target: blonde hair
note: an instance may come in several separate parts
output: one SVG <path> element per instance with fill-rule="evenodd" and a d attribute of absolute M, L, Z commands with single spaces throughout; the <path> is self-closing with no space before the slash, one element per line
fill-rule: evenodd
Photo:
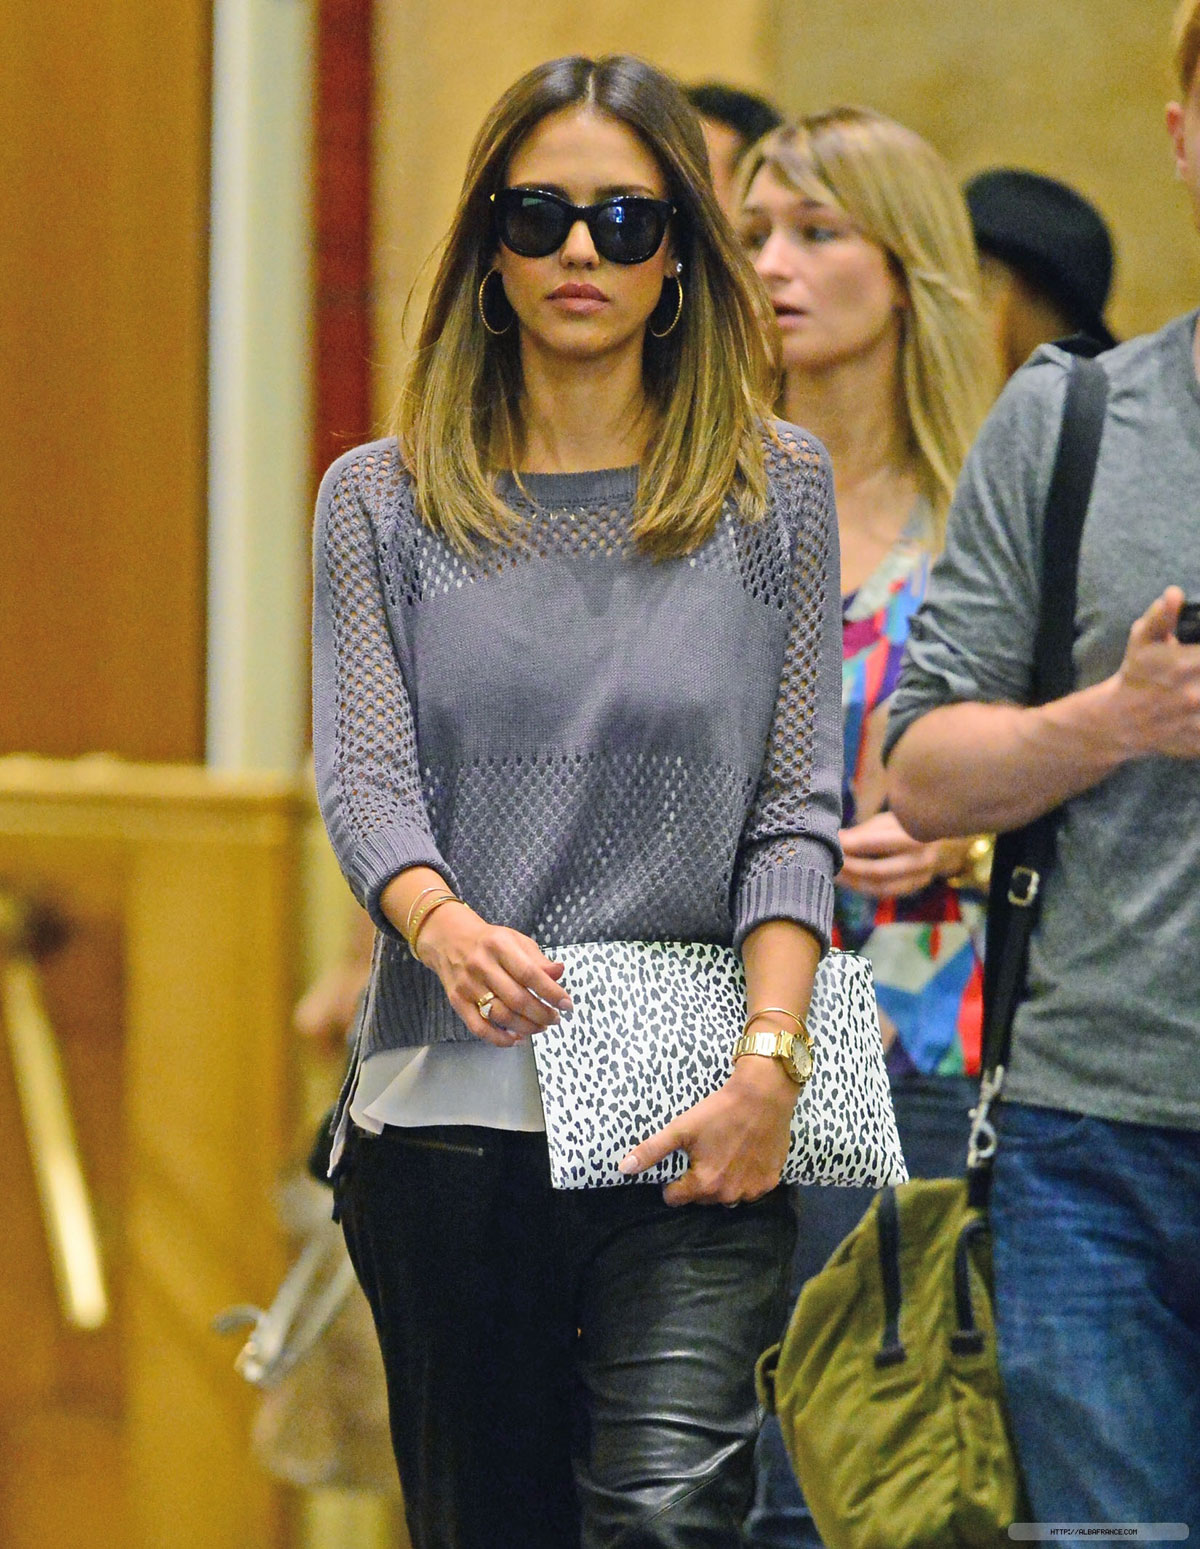
<path fill-rule="evenodd" d="M 941 157 L 915 132 L 872 110 L 841 106 L 770 133 L 749 152 L 739 178 L 744 191 L 765 166 L 789 189 L 842 211 L 862 234 L 886 250 L 908 292 L 901 352 L 902 398 L 919 485 L 933 510 L 939 547 L 959 470 L 998 387 L 998 367 L 982 309 L 978 261 L 965 200 Z"/>
<path fill-rule="evenodd" d="M 1190 93 L 1200 61 L 1200 0 L 1183 0 L 1174 19 L 1172 31 L 1172 45 L 1173 61 L 1181 92 L 1184 98 Z"/>
<path fill-rule="evenodd" d="M 473 552 L 481 540 L 505 545 L 519 539 L 519 517 L 497 494 L 496 472 L 515 467 L 523 437 L 519 330 L 515 325 L 497 337 L 484 329 L 476 300 L 497 244 L 489 197 L 504 186 L 506 170 L 520 142 L 546 115 L 571 106 L 591 106 L 627 124 L 656 156 L 676 210 L 671 227 L 674 250 L 683 265 L 684 302 L 678 326 L 661 339 L 645 334 L 642 375 L 656 429 L 640 471 L 632 534 L 641 549 L 656 558 L 689 552 L 710 537 L 731 492 L 745 520 L 761 518 L 767 503 L 764 433 L 778 371 L 772 354 L 773 316 L 756 276 L 714 198 L 698 119 L 673 81 L 638 58 L 617 54 L 597 60 L 571 56 L 539 66 L 517 81 L 491 111 L 472 147 L 460 199 L 444 247 L 396 418 L 395 432 L 412 475 L 421 519 L 461 551 Z M 674 312 L 674 288 L 664 286 L 665 301 Z"/>

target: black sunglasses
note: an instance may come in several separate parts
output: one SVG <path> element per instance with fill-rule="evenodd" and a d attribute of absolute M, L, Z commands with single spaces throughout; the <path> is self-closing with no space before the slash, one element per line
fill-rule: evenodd
<path fill-rule="evenodd" d="M 562 246 L 575 222 L 585 222 L 597 253 L 604 259 L 620 264 L 637 264 L 649 260 L 659 249 L 675 207 L 669 202 L 639 195 L 618 195 L 589 206 L 577 206 L 554 194 L 533 189 L 507 188 L 491 195 L 499 239 L 511 251 L 523 257 L 546 257 Z"/>

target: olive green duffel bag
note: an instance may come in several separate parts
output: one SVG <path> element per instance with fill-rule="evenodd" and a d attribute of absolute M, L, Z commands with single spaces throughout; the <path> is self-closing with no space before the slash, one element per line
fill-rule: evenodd
<path fill-rule="evenodd" d="M 990 1239 L 985 1213 L 968 1204 L 966 1180 L 916 1181 L 880 1191 L 868 1213 L 801 1293 L 785 1338 L 761 1357 L 758 1369 L 760 1398 L 779 1416 L 783 1437 L 813 1519 L 828 1549 L 972 1549 L 1007 1543 L 1007 1527 L 1024 1513 L 1018 1470 L 1008 1433 L 996 1357 L 991 1295 Z"/>

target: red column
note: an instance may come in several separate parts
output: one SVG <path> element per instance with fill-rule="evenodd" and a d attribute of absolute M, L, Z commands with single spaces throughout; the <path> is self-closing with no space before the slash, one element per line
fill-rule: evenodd
<path fill-rule="evenodd" d="M 372 0 L 320 0 L 318 10 L 314 148 L 315 168 L 314 385 L 313 463 L 315 480 L 340 452 L 370 437 L 373 427 L 371 403 L 372 317 L 371 270 Z"/>

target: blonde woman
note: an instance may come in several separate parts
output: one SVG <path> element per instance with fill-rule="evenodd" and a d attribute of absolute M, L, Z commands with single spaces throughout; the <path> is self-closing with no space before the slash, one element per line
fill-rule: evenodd
<path fill-rule="evenodd" d="M 980 1043 L 982 897 L 954 885 L 971 858 L 969 841 L 917 842 L 886 808 L 880 746 L 911 618 L 922 598 L 960 466 L 994 392 L 997 377 L 981 309 L 977 261 L 964 200 L 941 158 L 916 133 L 872 111 L 841 107 L 771 133 L 746 158 L 739 230 L 773 304 L 783 359 L 783 417 L 811 427 L 826 443 L 833 463 L 842 561 L 844 822 L 836 914 L 838 943 L 872 958 L 902 1143 L 913 1175 L 934 1176 L 961 1171 Z M 764 1434 L 751 1542 L 762 1547 L 820 1542 L 795 1488 L 776 1429 Z M 800 1237 L 793 1277 L 797 1290 L 856 1221 L 867 1201 L 862 1190 L 800 1190 Z"/>
<path fill-rule="evenodd" d="M 806 1014 L 816 963 L 831 933 L 840 800 L 836 530 L 825 454 L 807 435 L 771 420 L 770 318 L 748 262 L 713 198 L 698 122 L 672 81 L 637 59 L 559 59 L 526 75 L 498 102 L 479 133 L 429 302 L 395 437 L 355 451 L 331 468 L 321 492 L 315 548 L 315 740 L 322 809 L 347 876 L 380 932 L 334 1162 L 338 1207 L 382 1343 L 397 1461 L 417 1549 L 737 1544 L 751 1489 L 756 1417 L 752 1364 L 782 1317 L 795 1224 L 779 1181 L 797 1089 L 783 1051 L 740 1058 L 722 1089 L 656 1135 L 639 1137 L 622 1166 L 631 1186 L 554 1194 L 529 1042 L 572 1013 L 571 986 L 543 945 L 592 940 L 690 939 L 733 943 L 745 961 L 751 1019 L 766 1033 Z M 664 1190 L 636 1181 L 640 1171 L 675 1149 L 687 1152 L 688 1172 Z"/>

